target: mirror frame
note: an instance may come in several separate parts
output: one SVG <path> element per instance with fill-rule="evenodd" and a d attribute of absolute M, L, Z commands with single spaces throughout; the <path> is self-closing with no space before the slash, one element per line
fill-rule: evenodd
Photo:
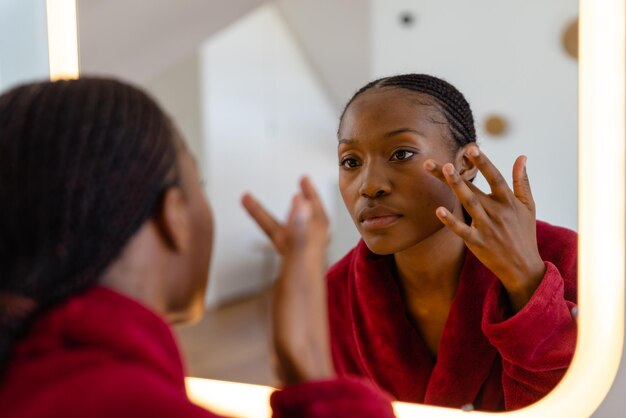
<path fill-rule="evenodd" d="M 624 341 L 625 205 L 626 180 L 625 159 L 626 71 L 625 0 L 579 0 L 579 46 L 579 226 L 579 336 L 573 361 L 564 378 L 554 390 L 537 403 L 516 411 L 497 414 L 515 417 L 551 418 L 557 416 L 590 417 L 608 393 L 618 371 Z M 187 377 L 188 394 L 193 401 L 217 413 L 242 417 L 270 417 L 269 397 L 273 389 L 268 387 Z M 79 77 L 76 0 L 47 0 L 50 79 Z M 395 402 L 394 409 L 398 418 L 422 417 L 455 418 L 466 416 L 467 412 L 446 408 Z M 488 417 L 495 413 L 472 411 L 472 417 Z"/>

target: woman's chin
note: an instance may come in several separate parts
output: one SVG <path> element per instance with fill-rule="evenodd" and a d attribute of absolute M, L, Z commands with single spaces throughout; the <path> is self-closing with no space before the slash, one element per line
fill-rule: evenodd
<path fill-rule="evenodd" d="M 387 237 L 369 237 L 363 236 L 363 239 L 369 250 L 375 254 L 383 256 L 393 254 L 403 249 L 403 247 L 394 240 Z"/>
<path fill-rule="evenodd" d="M 205 310 L 203 303 L 194 303 L 186 309 L 175 312 L 170 312 L 167 316 L 168 321 L 171 325 L 182 326 L 190 326 L 195 324 L 201 320 L 204 314 Z"/>
<path fill-rule="evenodd" d="M 419 245 L 430 238 L 438 235 L 440 231 L 446 229 L 442 223 L 426 230 L 404 229 L 397 229 L 385 234 L 370 234 L 362 232 L 361 236 L 371 252 L 381 256 L 395 254 L 409 249 Z"/>

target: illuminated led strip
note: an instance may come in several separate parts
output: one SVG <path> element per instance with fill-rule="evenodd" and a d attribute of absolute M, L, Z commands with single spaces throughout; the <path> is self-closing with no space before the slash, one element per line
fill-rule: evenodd
<path fill-rule="evenodd" d="M 53 80 L 78 78 L 79 74 L 78 42 L 77 27 L 76 0 L 46 0 L 48 35 L 50 79 Z"/>
<path fill-rule="evenodd" d="M 195 378 L 187 378 L 186 383 L 187 391 L 190 398 L 193 402 L 217 414 L 233 417 L 260 418 L 271 417 L 272 413 L 269 403 L 269 396 L 275 390 L 269 387 L 256 385 Z"/>

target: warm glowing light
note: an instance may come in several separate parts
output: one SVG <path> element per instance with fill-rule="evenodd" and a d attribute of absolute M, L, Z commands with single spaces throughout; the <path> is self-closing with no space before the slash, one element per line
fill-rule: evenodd
<path fill-rule="evenodd" d="M 625 200 L 624 196 L 626 188 L 625 149 L 626 129 L 625 80 L 626 68 L 625 15 L 624 0 L 580 0 L 579 153 L 579 337 L 575 356 L 566 376 L 556 389 L 539 402 L 521 410 L 499 415 L 522 418 L 589 417 L 598 407 L 608 392 L 619 367 L 624 335 L 624 310 Z M 188 379 L 189 394 L 194 401 L 212 410 L 232 416 L 247 417 L 268 417 L 272 415 L 267 404 L 272 388 L 196 379 Z M 416 417 L 452 418 L 467 417 L 468 412 L 395 402 L 394 409 L 398 417 Z M 474 411 L 470 413 L 473 417 L 490 417 L 495 414 Z"/>
<path fill-rule="evenodd" d="M 76 0 L 46 0 L 47 14 L 49 57 L 50 79 L 53 80 L 78 78 L 79 74 L 78 44 L 77 27 Z"/>
<path fill-rule="evenodd" d="M 237 417 L 260 418 L 271 417 L 271 409 L 269 403 L 269 399 L 270 395 L 274 389 L 269 387 L 239 383 L 221 381 L 206 379 L 186 378 L 186 386 L 188 395 L 192 402 L 213 412 L 224 416 Z"/>

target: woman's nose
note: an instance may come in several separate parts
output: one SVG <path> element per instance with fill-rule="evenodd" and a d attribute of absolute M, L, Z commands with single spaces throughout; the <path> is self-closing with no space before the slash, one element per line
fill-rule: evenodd
<path fill-rule="evenodd" d="M 390 186 L 389 182 L 380 170 L 370 166 L 364 168 L 359 191 L 360 195 L 367 198 L 377 198 L 389 194 L 390 190 Z"/>

